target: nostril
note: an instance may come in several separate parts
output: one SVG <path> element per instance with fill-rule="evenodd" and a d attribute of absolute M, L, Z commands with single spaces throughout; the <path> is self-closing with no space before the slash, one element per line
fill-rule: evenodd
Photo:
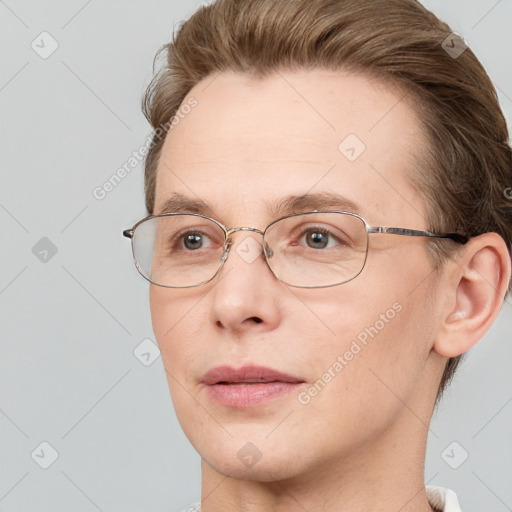
<path fill-rule="evenodd" d="M 262 321 L 262 319 L 258 317 L 251 317 L 252 320 L 256 323 L 261 323 Z"/>

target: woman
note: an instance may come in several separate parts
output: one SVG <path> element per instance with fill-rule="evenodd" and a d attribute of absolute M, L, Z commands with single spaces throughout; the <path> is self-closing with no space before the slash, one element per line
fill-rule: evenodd
<path fill-rule="evenodd" d="M 161 351 L 174 406 L 181 426 L 202 459 L 202 497 L 189 511 L 461 511 L 455 491 L 424 485 L 425 448 L 432 412 L 463 355 L 478 342 L 496 319 L 509 287 L 512 205 L 502 193 L 512 179 L 511 153 L 506 124 L 488 76 L 465 42 L 415 0 L 219 0 L 197 11 L 164 49 L 168 61 L 147 90 L 144 112 L 156 131 L 146 162 L 146 205 L 149 216 L 124 234 L 132 238 L 137 268 L 149 281 L 153 329 Z"/>

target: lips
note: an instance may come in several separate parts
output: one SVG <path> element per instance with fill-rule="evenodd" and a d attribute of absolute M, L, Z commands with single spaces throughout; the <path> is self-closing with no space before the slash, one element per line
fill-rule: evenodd
<path fill-rule="evenodd" d="M 208 398 L 226 407 L 241 409 L 250 408 L 290 394 L 304 383 L 303 379 L 266 367 L 250 365 L 237 369 L 227 366 L 222 366 L 211 369 L 203 376 L 202 381 L 206 386 Z"/>
<path fill-rule="evenodd" d="M 304 382 L 302 379 L 270 368 L 260 366 L 248 365 L 237 369 L 227 366 L 221 366 L 211 369 L 203 377 L 201 381 L 208 385 L 221 384 L 254 383 L 285 382 L 288 383 L 299 383 Z"/>

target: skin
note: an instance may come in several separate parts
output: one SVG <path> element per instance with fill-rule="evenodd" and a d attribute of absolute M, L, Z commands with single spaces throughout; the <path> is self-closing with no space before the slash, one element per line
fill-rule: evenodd
<path fill-rule="evenodd" d="M 160 348 L 176 413 L 184 432 L 202 458 L 202 512 L 233 511 L 431 511 L 425 492 L 423 468 L 427 435 L 438 386 L 447 358 L 466 352 L 484 335 L 497 315 L 510 277 L 510 263 L 503 240 L 491 233 L 474 238 L 438 271 L 434 273 L 424 238 L 372 234 L 366 267 L 356 279 L 339 286 L 314 289 L 293 288 L 275 279 L 262 255 L 249 264 L 235 252 L 238 245 L 251 237 L 260 244 L 261 235 L 236 232 L 229 258 L 214 281 L 194 288 L 173 289 L 150 285 L 150 305 L 154 332 Z M 263 229 L 273 220 L 266 203 L 290 195 L 336 190 L 358 205 L 360 213 L 370 225 L 426 229 L 426 204 L 407 179 L 416 154 L 427 143 L 420 123 L 403 93 L 365 76 L 338 71 L 284 72 L 259 80 L 244 74 L 225 72 L 200 82 L 188 95 L 198 100 L 198 106 L 167 135 L 157 173 L 155 214 L 174 191 L 210 203 L 213 216 L 228 227 L 247 226 Z M 373 324 L 397 302 L 403 309 L 307 404 L 300 403 L 295 392 L 247 410 L 235 410 L 210 400 L 200 379 L 208 369 L 226 364 L 237 368 L 253 362 L 303 378 L 302 391 L 308 390 L 349 347 L 357 335 Z M 351 163 L 337 148 L 351 132 L 367 145 L 363 154 Z M 236 455 L 248 441 L 257 447 L 262 459 L 248 468 Z"/>

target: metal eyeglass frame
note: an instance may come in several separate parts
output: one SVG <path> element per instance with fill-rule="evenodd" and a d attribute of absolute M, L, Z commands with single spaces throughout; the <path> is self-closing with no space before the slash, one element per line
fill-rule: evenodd
<path fill-rule="evenodd" d="M 200 286 L 213 280 L 219 272 L 227 259 L 233 240 L 230 235 L 239 231 L 248 231 L 261 234 L 263 238 L 263 252 L 267 265 L 276 279 L 289 286 L 301 288 L 323 288 L 341 285 L 354 279 L 363 271 L 367 260 L 370 234 L 391 234 L 395 235 L 450 239 L 462 245 L 469 241 L 469 236 L 453 232 L 444 233 L 402 228 L 378 226 L 370 226 L 363 217 L 355 213 L 339 210 L 314 210 L 303 212 L 293 213 L 279 218 L 271 222 L 263 231 L 252 227 L 237 227 L 229 229 L 217 220 L 202 214 L 184 212 L 176 213 L 152 214 L 138 221 L 132 228 L 123 231 L 123 236 L 132 240 L 132 253 L 135 264 L 140 274 L 151 283 L 166 288 L 188 288 Z M 292 285 L 280 279 L 274 272 L 268 260 L 274 253 L 265 243 L 265 234 L 270 227 L 276 223 L 287 218 L 302 215 L 314 214 L 315 213 L 337 213 L 359 218 L 364 225 L 367 238 L 365 257 L 360 271 L 351 278 L 341 282 L 328 285 L 318 285 L 310 286 Z M 141 224 L 153 218 L 176 216 L 184 215 L 194 216 L 203 218 L 212 221 L 222 229 L 225 235 L 225 244 L 219 267 L 211 278 L 198 284 L 187 286 L 168 286 L 153 282 L 145 275 L 139 265 L 135 255 L 133 240 L 136 228 Z"/>

